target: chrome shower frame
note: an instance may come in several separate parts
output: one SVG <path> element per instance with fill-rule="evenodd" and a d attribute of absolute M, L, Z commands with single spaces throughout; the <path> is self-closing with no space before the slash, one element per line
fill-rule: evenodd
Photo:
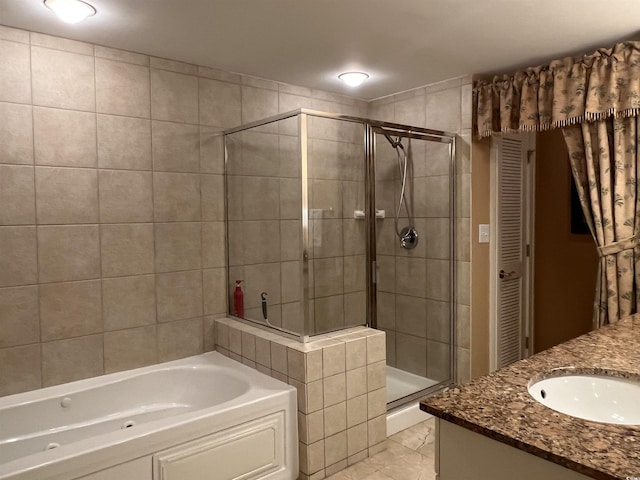
<path fill-rule="evenodd" d="M 223 131 L 224 138 L 225 172 L 228 168 L 227 135 L 251 129 L 298 116 L 299 140 L 298 151 L 301 162 L 301 216 L 302 220 L 301 251 L 301 297 L 304 308 L 299 332 L 294 332 L 275 326 L 267 326 L 301 342 L 310 341 L 315 333 L 310 329 L 309 254 L 309 231 L 308 148 L 308 117 L 318 117 L 362 124 L 364 128 L 364 179 L 366 236 L 366 279 L 367 304 L 366 312 L 367 326 L 377 329 L 376 266 L 376 231 L 375 180 L 376 134 L 393 136 L 448 144 L 450 165 L 449 180 L 450 204 L 450 271 L 451 313 L 450 331 L 451 345 L 450 352 L 451 378 L 435 386 L 389 404 L 389 408 L 423 396 L 454 382 L 456 369 L 455 348 L 456 305 L 455 226 L 456 222 L 455 197 L 456 174 L 455 169 L 455 149 L 456 135 L 450 132 L 368 119 L 301 108 Z M 225 173 L 225 211 L 227 202 L 228 181 Z M 229 239 L 227 234 L 227 265 L 229 265 Z M 262 322 L 244 319 L 260 326 L 266 326 Z"/>

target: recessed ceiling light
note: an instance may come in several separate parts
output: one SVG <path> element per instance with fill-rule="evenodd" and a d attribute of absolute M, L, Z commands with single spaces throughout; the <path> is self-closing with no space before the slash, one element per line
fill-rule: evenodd
<path fill-rule="evenodd" d="M 81 0 L 44 0 L 44 4 L 58 16 L 62 21 L 72 24 L 77 23 L 96 13 L 96 9 L 91 5 Z"/>
<path fill-rule="evenodd" d="M 362 84 L 365 80 L 369 78 L 368 74 L 361 72 L 346 72 L 339 75 L 338 78 L 345 82 L 349 86 L 356 87 Z"/>

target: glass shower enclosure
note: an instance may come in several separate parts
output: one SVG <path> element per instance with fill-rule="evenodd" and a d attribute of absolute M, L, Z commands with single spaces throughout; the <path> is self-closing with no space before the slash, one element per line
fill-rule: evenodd
<path fill-rule="evenodd" d="M 387 398 L 390 409 L 452 383 L 454 375 L 455 302 L 454 297 L 454 171 L 455 135 L 444 132 L 304 109 L 300 109 L 225 131 L 228 285 L 230 314 L 280 331 L 303 342 L 311 340 L 313 336 L 362 325 L 385 330 L 387 341 Z M 239 281 L 243 290 L 244 308 L 238 311 L 234 294 Z"/>

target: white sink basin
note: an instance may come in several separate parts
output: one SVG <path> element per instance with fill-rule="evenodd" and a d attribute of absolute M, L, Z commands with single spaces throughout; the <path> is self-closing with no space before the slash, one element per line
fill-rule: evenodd
<path fill-rule="evenodd" d="M 577 374 L 566 376 L 552 377 L 532 383 L 528 388 L 529 393 L 535 400 L 552 409 L 571 416 L 597 422 L 627 425 L 640 425 L 640 382 L 617 377 L 601 375 Z"/>

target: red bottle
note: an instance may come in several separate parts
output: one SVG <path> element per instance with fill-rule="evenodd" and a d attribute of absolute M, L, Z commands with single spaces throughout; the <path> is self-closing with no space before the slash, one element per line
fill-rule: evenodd
<path fill-rule="evenodd" d="M 242 280 L 236 280 L 236 284 L 234 294 L 234 313 L 236 317 L 244 318 L 244 305 L 243 292 L 241 286 Z"/>

